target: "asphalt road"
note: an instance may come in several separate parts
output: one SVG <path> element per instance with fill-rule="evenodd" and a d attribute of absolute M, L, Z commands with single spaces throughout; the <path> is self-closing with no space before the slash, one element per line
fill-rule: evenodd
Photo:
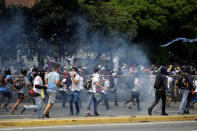
<path fill-rule="evenodd" d="M 0 131 L 4 130 L 4 131 L 8 130 L 13 131 L 20 131 L 18 130 L 25 131 L 64 131 L 103 131 L 142 131 L 197 131 L 197 122 L 195 121 L 183 121 L 181 122 L 166 122 L 148 123 L 140 123 L 122 124 L 114 124 L 90 125 L 84 125 L 76 126 L 78 125 L 70 126 L 62 126 L 44 127 L 37 127 L 19 128 L 4 128 L 6 129 L 0 128 Z"/>
<path fill-rule="evenodd" d="M 99 105 L 98 110 L 100 116 L 107 116 L 111 117 L 124 116 L 143 115 L 148 115 L 147 110 L 148 106 L 150 106 L 150 104 L 143 103 L 141 104 L 142 110 L 140 111 L 136 111 L 136 106 L 133 106 L 132 109 L 128 109 L 128 107 L 124 108 L 122 107 L 123 103 L 119 103 L 119 106 L 117 107 L 112 104 L 114 103 L 110 103 L 111 107 L 111 109 L 110 110 L 106 110 L 104 105 Z M 77 116 L 70 116 L 69 113 L 69 106 L 67 102 L 66 108 L 62 108 L 61 105 L 61 103 L 56 103 L 50 112 L 51 119 L 52 118 L 61 118 L 80 117 L 84 117 L 85 115 L 85 111 L 86 103 L 83 103 L 83 107 L 81 110 L 79 115 Z M 29 110 L 25 111 L 21 116 L 20 112 L 24 103 L 23 103 L 19 106 L 18 110 L 15 113 L 15 115 L 11 115 L 11 113 L 0 109 L 0 120 L 7 119 L 27 119 L 25 118 L 37 119 L 37 112 L 32 111 L 34 110 Z M 175 103 L 177 104 L 172 103 L 171 107 L 167 107 L 166 110 L 166 112 L 170 115 L 177 115 L 180 103 Z M 161 110 L 158 105 L 153 112 L 153 116 L 160 116 Z M 190 110 L 190 114 L 197 114 L 197 108 L 194 109 L 196 110 Z M 92 111 L 90 112 L 93 112 L 93 108 L 91 108 Z"/>

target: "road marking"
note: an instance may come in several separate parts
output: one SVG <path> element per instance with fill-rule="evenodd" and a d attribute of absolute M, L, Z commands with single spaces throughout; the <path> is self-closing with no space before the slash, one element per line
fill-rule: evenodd
<path fill-rule="evenodd" d="M 65 126 L 54 126 L 38 127 L 27 127 L 11 128 L 0 128 L 0 131 L 3 130 L 5 131 L 6 129 L 7 131 L 14 130 L 27 130 L 42 129 L 60 128 L 73 128 L 88 127 L 102 127 L 106 126 L 104 127 L 109 126 L 148 126 L 153 125 L 168 124 L 174 124 L 189 123 L 197 123 L 196 121 L 177 121 L 173 122 L 156 122 L 140 123 L 135 123 L 119 124 L 103 124 L 87 125 L 75 125 L 67 126 L 69 125 Z M 197 131 L 197 130 L 193 130 L 193 131 Z"/>

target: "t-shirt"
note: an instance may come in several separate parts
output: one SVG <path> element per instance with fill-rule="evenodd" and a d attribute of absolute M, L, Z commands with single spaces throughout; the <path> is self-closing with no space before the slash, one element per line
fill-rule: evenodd
<path fill-rule="evenodd" d="M 80 89 L 83 90 L 84 88 L 84 83 L 83 78 L 84 77 L 80 76 Z"/>
<path fill-rule="evenodd" d="M 104 82 L 104 88 L 105 90 L 100 91 L 105 94 L 107 93 L 108 89 L 110 86 L 110 82 L 107 78 Z"/>
<path fill-rule="evenodd" d="M 50 72 L 50 73 L 46 75 L 46 79 L 48 79 L 48 89 L 53 91 L 57 91 L 57 88 L 56 81 L 59 81 L 59 73 L 55 72 Z"/>
<path fill-rule="evenodd" d="M 94 73 L 96 74 L 93 74 L 92 83 L 92 90 L 91 88 L 90 92 L 96 93 L 97 85 L 96 87 L 96 82 L 99 82 L 100 80 L 100 75 L 98 73 Z"/>
<path fill-rule="evenodd" d="M 72 86 L 71 91 L 80 91 L 80 85 L 81 87 L 80 81 L 81 77 L 77 74 L 75 74 L 74 80 L 72 78 Z M 74 81 L 75 80 L 78 80 L 79 81 L 78 84 L 75 84 Z"/>
<path fill-rule="evenodd" d="M 33 85 L 33 89 L 36 93 L 41 94 L 42 93 L 42 89 L 35 88 L 36 84 L 37 85 L 43 86 L 43 81 L 41 77 L 40 76 L 36 76 L 36 78 L 34 80 Z"/>
<path fill-rule="evenodd" d="M 11 82 L 11 75 L 7 75 L 5 79 L 7 79 L 8 85 L 8 86 L 6 85 L 4 87 L 0 87 L 0 91 L 7 92 L 9 91 L 8 88 L 9 85 L 10 88 Z"/>
<path fill-rule="evenodd" d="M 197 80 L 193 81 L 195 82 L 195 86 L 196 86 L 195 92 L 197 92 Z"/>
<path fill-rule="evenodd" d="M 173 80 L 171 77 L 167 76 L 168 80 L 168 86 L 167 84 L 168 88 L 169 90 L 170 84 Z"/>

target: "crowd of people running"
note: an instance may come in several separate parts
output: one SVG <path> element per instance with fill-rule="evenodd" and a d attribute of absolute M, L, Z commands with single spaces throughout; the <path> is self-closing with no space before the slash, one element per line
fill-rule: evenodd
<path fill-rule="evenodd" d="M 71 68 L 65 67 L 61 70 L 59 64 L 55 64 L 53 68 L 49 68 L 49 70 L 39 69 L 34 67 L 28 71 L 24 68 L 21 69 L 21 73 L 15 76 L 12 75 L 10 69 L 6 69 L 0 73 L 0 109 L 7 111 L 14 115 L 16 110 L 18 110 L 18 106 L 28 97 L 32 99 L 32 105 L 24 103 L 20 112 L 22 114 L 27 110 L 36 110 L 38 113 L 38 118 L 50 118 L 49 114 L 58 97 L 61 97 L 62 101 L 62 107 L 65 107 L 66 97 L 69 95 L 70 115 L 79 115 L 82 106 L 81 93 L 84 90 L 88 93 L 86 109 L 85 107 L 86 116 L 99 116 L 98 109 L 99 104 L 103 103 L 108 111 L 111 109 L 109 102 L 109 94 L 112 93 L 114 97 L 114 105 L 118 107 L 118 95 L 119 91 L 125 88 L 129 94 L 122 104 L 124 108 L 128 103 L 137 104 L 137 111 L 141 111 L 141 101 L 146 101 L 150 95 L 152 90 L 155 91 L 155 100 L 151 106 L 147 109 L 149 115 L 152 115 L 153 108 L 158 104 L 161 98 L 162 104 L 162 110 L 161 115 L 168 115 L 165 110 L 166 103 L 168 107 L 172 101 L 177 101 L 177 93 L 181 93 L 182 99 L 178 113 L 181 115 L 190 113 L 189 109 L 194 109 L 194 105 L 197 101 L 197 91 L 196 87 L 197 81 L 197 71 L 195 67 L 191 66 L 176 67 L 170 66 L 164 66 L 158 67 L 154 66 L 150 67 L 140 66 L 129 66 L 125 64 L 119 69 L 121 71 L 111 71 L 100 65 L 95 67 L 91 74 L 84 74 L 85 70 L 80 68 L 72 67 Z M 13 91 L 17 92 L 18 97 L 15 104 L 10 104 L 13 97 Z M 84 88 L 84 85 L 87 86 L 87 81 L 90 81 L 90 89 Z M 89 111 L 93 102 L 94 111 L 93 114 Z M 127 78 L 123 83 L 119 82 L 121 77 Z M 45 107 L 44 100 L 48 102 Z M 75 105 L 75 110 L 73 109 L 73 105 Z M 25 90 L 29 90 L 26 94 Z M 140 92 L 146 89 L 147 91 Z"/>

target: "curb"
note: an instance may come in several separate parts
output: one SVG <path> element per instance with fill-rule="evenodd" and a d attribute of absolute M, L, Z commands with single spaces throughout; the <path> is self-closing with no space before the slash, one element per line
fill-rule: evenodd
<path fill-rule="evenodd" d="M 186 115 L 182 116 L 178 115 L 173 115 L 175 116 L 146 116 L 128 117 L 89 117 L 71 118 L 64 118 L 52 119 L 54 118 L 48 119 L 34 119 L 36 120 L 30 119 L 25 119 L 21 120 L 21 119 L 10 120 L 0 121 L 0 128 L 15 127 L 27 127 L 52 126 L 74 125 L 79 125 L 96 124 L 100 124 L 125 123 L 144 122 L 156 122 L 175 121 L 182 121 L 195 120 L 197 119 L 197 115 Z"/>

